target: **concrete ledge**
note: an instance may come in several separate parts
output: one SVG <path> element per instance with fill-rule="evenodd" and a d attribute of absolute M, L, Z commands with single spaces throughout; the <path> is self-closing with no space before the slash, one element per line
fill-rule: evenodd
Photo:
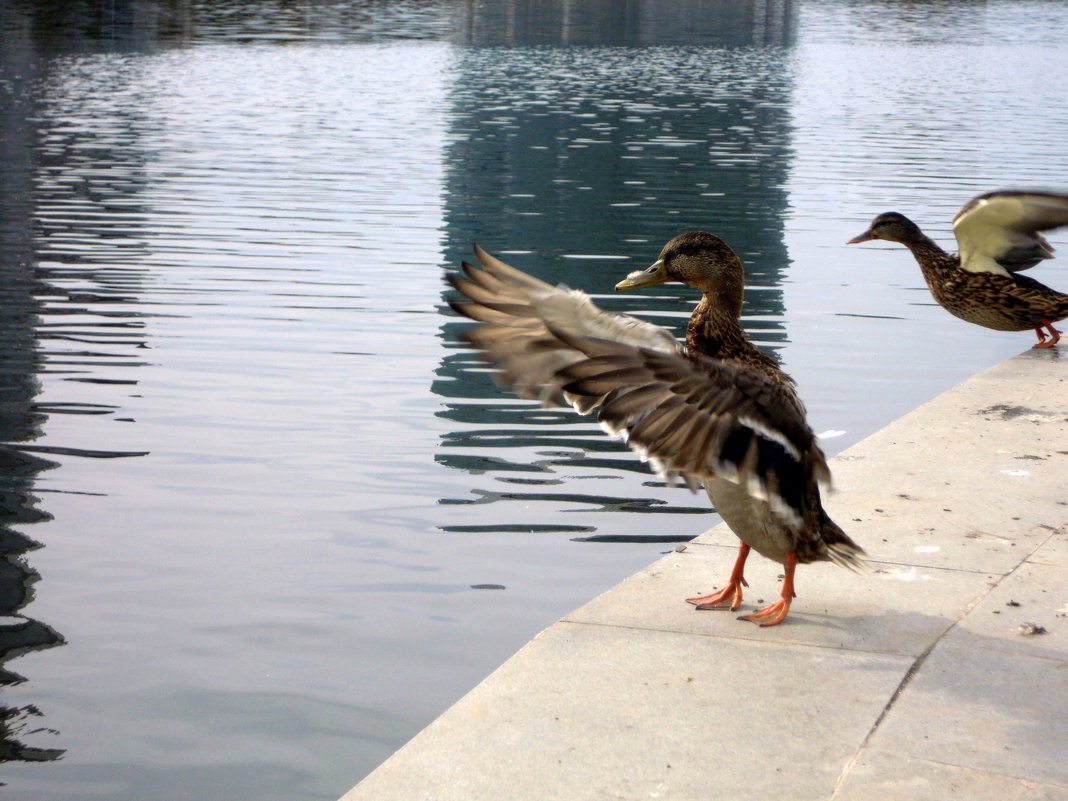
<path fill-rule="evenodd" d="M 872 571 L 857 575 L 829 564 L 800 566 L 796 601 L 786 624 L 764 630 L 720 612 L 697 612 L 682 599 L 712 589 L 728 573 L 738 540 L 722 525 L 659 560 L 544 631 L 354 788 L 343 801 L 476 801 L 582 799 L 921 801 L 959 797 L 977 801 L 1068 801 L 1068 380 L 1068 363 L 1055 351 L 1028 351 L 964 382 L 836 457 L 832 466 L 838 491 L 827 500 L 830 513 L 869 553 Z M 746 610 L 776 596 L 780 566 L 754 556 L 749 562 Z"/>

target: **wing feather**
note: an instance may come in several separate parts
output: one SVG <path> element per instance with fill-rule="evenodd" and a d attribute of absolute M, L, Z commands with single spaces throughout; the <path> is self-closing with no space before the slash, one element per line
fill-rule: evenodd
<path fill-rule="evenodd" d="M 1039 232 L 1068 225 L 1068 196 L 1054 193 L 1029 191 L 999 191 L 982 194 L 972 199 L 959 210 L 953 220 L 953 229 L 958 242 L 962 269 L 974 272 L 989 272 L 1006 275 L 1028 269 L 1045 259 L 1052 258 L 1053 248 Z"/>

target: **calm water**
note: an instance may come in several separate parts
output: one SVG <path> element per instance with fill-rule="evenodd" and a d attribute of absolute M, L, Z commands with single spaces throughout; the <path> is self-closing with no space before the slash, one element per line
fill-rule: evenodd
<path fill-rule="evenodd" d="M 543 277 L 589 290 L 603 305 L 681 328 L 694 298 L 680 287 L 613 296 L 618 277 L 652 261 L 666 238 L 696 227 L 721 233 L 748 264 L 747 329 L 793 373 L 830 452 L 847 446 L 958 381 L 1031 345 L 1029 337 L 967 327 L 933 306 L 904 250 L 844 247 L 881 210 L 908 212 L 948 246 L 951 213 L 972 194 L 1001 186 L 1068 188 L 1068 15 L 1058 2 L 646 2 L 534 3 L 44 2 L 4 0 L 0 52 L 0 441 L 3 734 L 0 796 L 21 799 L 335 799 L 544 626 L 716 521 L 701 497 L 663 486 L 587 421 L 529 406 L 499 391 L 455 339 L 462 326 L 448 310 L 440 273 L 465 257 L 473 239 Z M 1068 286 L 1068 260 L 1041 266 L 1041 281 Z"/>

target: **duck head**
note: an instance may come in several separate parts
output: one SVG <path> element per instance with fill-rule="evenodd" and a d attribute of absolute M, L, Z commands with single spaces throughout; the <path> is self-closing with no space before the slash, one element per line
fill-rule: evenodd
<path fill-rule="evenodd" d="M 926 238 L 916 224 L 903 215 L 897 212 L 887 212 L 877 216 L 865 232 L 849 240 L 846 244 L 853 244 L 875 240 L 883 240 L 905 244 Z"/>
<path fill-rule="evenodd" d="M 706 294 L 723 295 L 726 291 L 741 297 L 744 276 L 741 261 L 731 248 L 719 237 L 705 231 L 692 231 L 675 237 L 664 246 L 657 260 L 649 268 L 631 273 L 616 285 L 617 291 L 645 287 L 668 282 L 679 282 L 699 289 Z"/>

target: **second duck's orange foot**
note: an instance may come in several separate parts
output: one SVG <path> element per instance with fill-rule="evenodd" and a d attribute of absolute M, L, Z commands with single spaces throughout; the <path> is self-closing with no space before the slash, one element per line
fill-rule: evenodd
<path fill-rule="evenodd" d="M 790 601 L 787 599 L 780 599 L 780 600 L 760 609 L 752 614 L 739 616 L 739 619 L 746 620 L 757 624 L 762 627 L 772 626 L 782 622 L 787 616 L 790 606 Z"/>
<path fill-rule="evenodd" d="M 739 545 L 738 554 L 727 583 L 722 590 L 708 595 L 689 598 L 687 602 L 695 605 L 700 610 L 728 609 L 733 612 L 740 606 L 742 599 L 742 587 L 749 587 L 744 577 L 744 567 L 751 547 L 743 541 Z"/>
<path fill-rule="evenodd" d="M 760 609 L 753 613 L 739 618 L 753 622 L 763 627 L 773 626 L 782 622 L 787 616 L 792 600 L 795 596 L 794 585 L 794 577 L 797 561 L 797 554 L 791 553 L 786 555 L 784 562 L 785 572 L 782 587 L 780 600 Z"/>
<path fill-rule="evenodd" d="M 743 592 L 742 588 L 749 586 L 743 577 L 738 582 L 730 581 L 721 591 L 707 595 L 689 598 L 687 602 L 695 605 L 698 610 L 725 610 L 734 611 L 741 605 Z"/>
<path fill-rule="evenodd" d="M 1040 325 L 1034 329 L 1039 341 L 1033 348 L 1042 349 L 1052 348 L 1059 341 L 1060 337 L 1061 331 L 1053 327 L 1051 321 L 1046 320 L 1042 320 Z M 1047 339 L 1043 330 L 1043 325 L 1048 331 L 1051 336 Z"/>

